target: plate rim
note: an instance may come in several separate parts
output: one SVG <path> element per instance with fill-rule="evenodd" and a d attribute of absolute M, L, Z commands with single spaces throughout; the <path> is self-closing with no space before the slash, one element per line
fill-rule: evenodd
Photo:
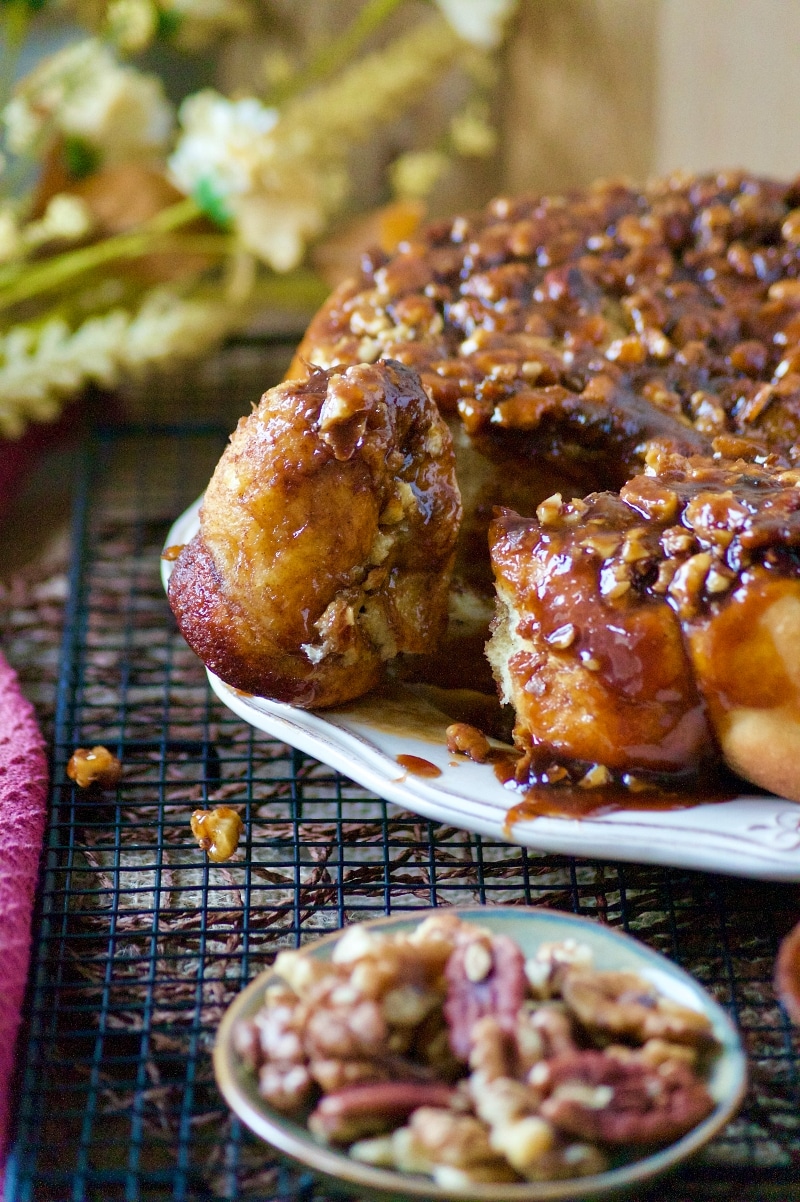
<path fill-rule="evenodd" d="M 433 913 L 447 911 L 491 927 L 494 920 L 540 918 L 545 925 L 562 926 L 574 931 L 592 929 L 656 967 L 689 988 L 713 1020 L 715 1032 L 724 1031 L 720 1053 L 728 1061 L 735 1088 L 717 1101 L 712 1114 L 676 1141 L 650 1155 L 590 1177 L 543 1182 L 481 1183 L 474 1188 L 455 1191 L 437 1185 L 430 1178 L 367 1165 L 316 1141 L 306 1130 L 267 1106 L 257 1107 L 241 1085 L 242 1067 L 236 1064 L 231 1037 L 235 1023 L 249 1011 L 269 983 L 280 980 L 272 966 L 259 973 L 229 1004 L 218 1027 L 213 1052 L 213 1065 L 216 1082 L 227 1104 L 250 1130 L 287 1156 L 337 1185 L 367 1189 L 384 1198 L 460 1199 L 464 1202 L 558 1202 L 611 1196 L 660 1175 L 699 1151 L 730 1121 L 740 1107 L 748 1086 L 747 1056 L 738 1029 L 719 1002 L 685 969 L 634 936 L 586 917 L 545 907 L 505 905 L 441 906 L 381 916 L 347 925 L 301 946 L 299 952 L 313 955 L 332 948 L 350 926 L 378 929 L 416 925 Z"/>

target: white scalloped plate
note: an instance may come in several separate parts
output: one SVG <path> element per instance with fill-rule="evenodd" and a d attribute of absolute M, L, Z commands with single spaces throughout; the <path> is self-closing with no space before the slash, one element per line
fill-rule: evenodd
<path fill-rule="evenodd" d="M 348 706 L 322 712 L 306 711 L 281 703 L 238 693 L 209 671 L 210 684 L 223 703 L 252 726 L 328 764 L 381 797 L 429 819 L 544 852 L 681 867 L 771 880 L 800 881 L 800 804 L 775 797 L 743 795 L 730 800 L 702 803 L 675 811 L 622 810 L 579 819 L 539 817 L 506 825 L 508 810 L 521 799 L 501 785 L 490 764 L 478 764 L 447 753 L 444 731 L 451 720 L 412 692 L 387 698 L 370 696 Z M 167 538 L 167 546 L 187 543 L 198 529 L 199 500 L 176 521 Z M 442 771 L 434 780 L 411 775 L 398 764 L 397 755 L 413 755 L 429 761 Z M 162 559 L 162 576 L 166 588 L 172 564 Z"/>

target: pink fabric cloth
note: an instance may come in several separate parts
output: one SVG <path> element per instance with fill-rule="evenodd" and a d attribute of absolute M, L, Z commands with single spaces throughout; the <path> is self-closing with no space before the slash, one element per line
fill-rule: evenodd
<path fill-rule="evenodd" d="M 31 919 L 44 826 L 47 789 L 47 763 L 44 743 L 32 707 L 20 691 L 16 674 L 0 653 L 0 966 L 0 1164 L 0 1189 L 2 1185 L 10 1112 L 9 1090 L 15 1062 L 15 1046 L 29 963 Z"/>
<path fill-rule="evenodd" d="M 81 416 L 77 406 L 69 406 L 57 421 L 49 423 L 35 423 L 30 425 L 19 439 L 0 438 L 0 521 L 16 496 L 27 474 L 33 470 L 45 452 L 67 441 L 78 430 Z M 114 411 L 112 401 L 104 406 L 104 415 Z"/>
<path fill-rule="evenodd" d="M 13 499 L 18 483 L 35 458 L 37 451 L 37 441 L 27 436 L 17 441 L 11 441 L 0 438 L 0 516 Z"/>

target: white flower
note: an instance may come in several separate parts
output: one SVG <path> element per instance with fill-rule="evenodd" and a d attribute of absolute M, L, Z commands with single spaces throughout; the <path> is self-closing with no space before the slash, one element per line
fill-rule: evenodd
<path fill-rule="evenodd" d="M 43 61 L 16 88 L 14 97 L 2 114 L 8 133 L 9 146 L 18 153 L 28 153 L 36 149 L 37 142 L 53 130 L 82 139 L 101 152 L 105 162 L 111 163 L 151 156 L 163 149 L 171 133 L 173 116 L 160 80 L 155 76 L 142 74 L 131 67 L 118 64 L 108 48 L 95 39 L 87 39 L 66 47 Z"/>
<path fill-rule="evenodd" d="M 170 172 L 175 185 L 188 195 L 195 193 L 201 185 L 208 184 L 221 199 L 244 194 L 257 187 L 263 160 L 262 138 L 274 128 L 278 120 L 278 110 L 264 106 L 254 97 L 232 102 L 208 88 L 185 100 L 179 109 L 179 119 L 184 131 L 169 161 Z"/>
<path fill-rule="evenodd" d="M 2 111 L 2 121 L 6 128 L 6 133 L 9 149 L 17 154 L 24 154 L 33 149 L 44 124 L 44 118 L 34 111 L 28 102 L 21 97 L 13 97 Z"/>
<path fill-rule="evenodd" d="M 80 239 L 90 232 L 93 222 L 91 212 L 85 201 L 78 197 L 61 193 L 51 198 L 41 219 L 30 223 L 22 230 L 22 237 L 28 247 L 37 246 L 55 239 L 70 241 Z"/>
<path fill-rule="evenodd" d="M 98 57 L 94 79 L 88 79 L 66 99 L 58 116 L 58 124 L 65 134 L 79 137 L 101 150 L 105 163 L 115 163 L 150 155 L 163 149 L 169 138 L 173 123 L 172 110 L 164 94 L 161 82 L 156 76 L 141 74 L 131 67 L 120 67 L 104 47 Z"/>
<path fill-rule="evenodd" d="M 396 195 L 402 198 L 413 199 L 420 199 L 428 195 L 448 166 L 450 161 L 444 153 L 434 150 L 409 152 L 398 157 L 391 166 L 390 171 L 391 182 Z"/>
<path fill-rule="evenodd" d="M 502 40 L 506 23 L 513 15 L 518 5 L 518 0 L 435 0 L 437 5 L 460 37 L 484 50 L 490 50 L 496 48 Z"/>
<path fill-rule="evenodd" d="M 237 206 L 237 224 L 243 245 L 279 272 L 286 272 L 297 266 L 302 259 L 307 242 L 321 232 L 325 223 L 324 211 L 317 205 L 288 198 L 284 199 L 258 194 L 243 199 Z"/>
<path fill-rule="evenodd" d="M 279 272 L 288 271 L 301 261 L 308 240 L 323 231 L 328 211 L 340 201 L 346 181 L 342 171 L 317 169 L 301 155 L 285 154 L 272 135 L 280 119 L 276 109 L 267 108 L 252 98 L 232 102 L 209 89 L 184 101 L 179 114 L 184 131 L 169 162 L 172 179 L 181 190 L 196 197 L 212 216 L 233 216 L 242 244 Z"/>

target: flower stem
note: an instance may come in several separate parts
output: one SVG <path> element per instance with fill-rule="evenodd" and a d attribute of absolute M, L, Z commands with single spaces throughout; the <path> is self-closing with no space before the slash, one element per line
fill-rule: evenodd
<path fill-rule="evenodd" d="M 265 99 L 265 104 L 278 105 L 320 82 L 332 74 L 356 54 L 368 37 L 382 25 L 404 0 L 368 0 L 354 20 L 341 35 L 327 42 L 314 58 L 290 78 L 272 88 Z"/>
<path fill-rule="evenodd" d="M 273 306 L 278 309 L 289 308 L 316 310 L 329 295 L 330 289 L 313 271 L 300 268 L 284 275 L 273 274 L 260 277 L 249 299 L 249 306 L 251 310 L 261 306 Z"/>
<path fill-rule="evenodd" d="M 116 260 L 137 258 L 153 249 L 153 239 L 176 229 L 199 217 L 200 211 L 195 201 L 188 198 L 162 210 L 137 230 L 113 236 L 85 247 L 63 253 L 35 266 L 16 264 L 0 273 L 0 313 L 21 302 L 52 290 L 87 273 Z"/>
<path fill-rule="evenodd" d="M 26 36 L 29 24 L 29 11 L 26 0 L 12 0 L 12 2 L 3 5 L 2 38 L 0 42 L 0 106 L 5 106 L 12 90 L 18 57 Z"/>

